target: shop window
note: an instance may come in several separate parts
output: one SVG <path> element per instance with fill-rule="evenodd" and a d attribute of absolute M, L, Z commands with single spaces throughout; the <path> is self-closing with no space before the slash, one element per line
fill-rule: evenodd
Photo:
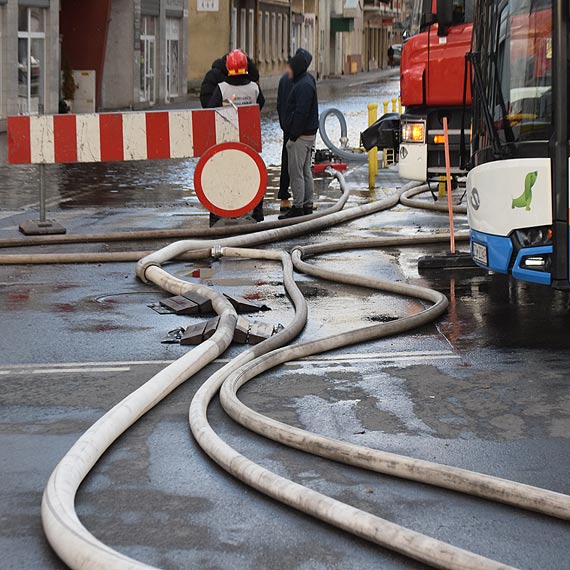
<path fill-rule="evenodd" d="M 155 102 L 156 84 L 156 39 L 157 17 L 143 16 L 141 20 L 141 29 L 140 44 L 141 48 L 140 69 L 140 101 L 152 104 Z"/>
<path fill-rule="evenodd" d="M 180 95 L 180 82 L 179 78 L 180 62 L 180 19 L 176 18 L 166 18 L 166 97 L 167 101 Z"/>
<path fill-rule="evenodd" d="M 19 114 L 36 114 L 44 112 L 45 89 L 45 9 L 39 8 L 19 7 L 18 18 L 18 108 Z"/>

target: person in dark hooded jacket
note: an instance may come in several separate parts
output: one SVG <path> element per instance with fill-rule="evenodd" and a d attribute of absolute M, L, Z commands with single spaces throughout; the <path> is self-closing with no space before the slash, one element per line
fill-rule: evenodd
<path fill-rule="evenodd" d="M 208 108 L 211 98 L 219 84 L 225 81 L 228 76 L 226 61 L 228 53 L 221 58 L 217 59 L 212 63 L 212 67 L 206 74 L 201 85 L 200 94 L 200 100 L 202 108 Z M 253 60 L 248 57 L 248 71 L 247 76 L 250 81 L 257 83 L 260 77 L 259 72 Z"/>
<path fill-rule="evenodd" d="M 292 207 L 290 201 L 291 195 L 289 190 L 290 184 L 290 179 L 288 169 L 288 153 L 286 145 L 289 139 L 285 124 L 287 103 L 293 86 L 293 82 L 288 73 L 284 73 L 281 78 L 278 86 L 277 105 L 277 109 L 280 125 L 283 132 L 283 142 L 281 160 L 281 167 L 278 197 L 281 201 L 280 208 L 283 214 Z"/>
<path fill-rule="evenodd" d="M 287 145 L 289 168 L 293 198 L 293 207 L 279 219 L 286 219 L 311 214 L 313 210 L 313 203 L 314 183 L 312 173 L 312 154 L 319 125 L 318 102 L 316 82 L 313 76 L 307 72 L 312 60 L 312 55 L 301 47 L 289 61 L 287 71 L 293 85 L 285 107 L 284 129 L 289 138 Z"/>

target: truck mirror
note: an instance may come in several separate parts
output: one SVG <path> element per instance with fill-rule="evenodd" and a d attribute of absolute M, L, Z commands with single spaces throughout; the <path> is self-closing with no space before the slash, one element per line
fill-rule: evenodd
<path fill-rule="evenodd" d="M 437 14 L 438 32 L 438 36 L 443 37 L 448 35 L 449 28 L 453 22 L 453 0 L 437 0 Z"/>

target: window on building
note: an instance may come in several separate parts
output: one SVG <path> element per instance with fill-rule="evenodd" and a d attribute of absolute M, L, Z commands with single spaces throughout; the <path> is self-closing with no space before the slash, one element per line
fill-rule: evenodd
<path fill-rule="evenodd" d="M 243 51 L 247 51 L 247 19 L 246 17 L 247 13 L 246 9 L 240 9 L 240 23 L 239 30 L 240 28 L 239 40 L 239 44 L 238 42 L 239 48 Z"/>
<path fill-rule="evenodd" d="M 264 28 L 264 43 L 265 59 L 268 63 L 271 59 L 271 49 L 270 36 L 271 38 L 270 31 L 270 13 L 266 12 L 264 16 L 265 23 Z"/>
<path fill-rule="evenodd" d="M 247 52 L 248 56 L 253 58 L 254 54 L 255 44 L 254 45 L 255 33 L 254 31 L 255 27 L 255 12 L 252 8 L 248 12 L 248 33 Z"/>
<path fill-rule="evenodd" d="M 233 50 L 237 48 L 238 40 L 237 36 L 238 22 L 238 11 L 236 7 L 232 5 L 231 18 L 230 44 L 230 49 Z"/>
<path fill-rule="evenodd" d="M 166 99 L 167 101 L 180 95 L 180 81 L 179 77 L 180 65 L 180 19 L 176 18 L 166 18 Z"/>
<path fill-rule="evenodd" d="M 284 60 L 287 60 L 289 56 L 289 20 L 288 15 L 284 15 L 283 20 L 283 52 L 282 56 Z"/>
<path fill-rule="evenodd" d="M 277 38 L 276 27 L 277 17 L 276 13 L 272 13 L 271 16 L 271 59 L 275 62 L 277 59 Z"/>
<path fill-rule="evenodd" d="M 303 28 L 301 23 L 295 22 L 292 27 L 291 44 L 291 50 L 293 54 L 300 48 L 302 47 L 302 38 Z"/>
<path fill-rule="evenodd" d="M 4 116 L 3 115 L 3 51 L 2 47 L 3 39 L 3 8 L 4 7 L 0 6 L 0 117 Z"/>
<path fill-rule="evenodd" d="M 19 7 L 18 40 L 18 109 L 20 114 L 34 114 L 43 113 L 45 96 L 45 9 L 39 8 Z"/>
<path fill-rule="evenodd" d="M 262 61 L 264 57 L 264 29 L 263 22 L 264 24 L 263 14 L 260 10 L 258 13 L 258 20 L 257 25 L 258 29 L 257 32 L 257 57 L 258 63 Z"/>
<path fill-rule="evenodd" d="M 157 18 L 148 16 L 144 16 L 141 20 L 141 29 L 140 44 L 141 48 L 140 65 L 140 102 L 147 102 L 151 104 L 155 102 L 156 84 L 156 30 Z"/>
<path fill-rule="evenodd" d="M 283 61 L 283 15 L 279 13 L 277 20 L 277 58 Z"/>

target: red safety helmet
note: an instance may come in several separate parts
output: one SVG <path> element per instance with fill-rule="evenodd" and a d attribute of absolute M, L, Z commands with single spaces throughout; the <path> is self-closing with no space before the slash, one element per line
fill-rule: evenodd
<path fill-rule="evenodd" d="M 248 71 L 248 62 L 246 54 L 242 51 L 238 49 L 232 51 L 227 55 L 226 62 L 226 66 L 229 76 L 247 75 Z"/>

